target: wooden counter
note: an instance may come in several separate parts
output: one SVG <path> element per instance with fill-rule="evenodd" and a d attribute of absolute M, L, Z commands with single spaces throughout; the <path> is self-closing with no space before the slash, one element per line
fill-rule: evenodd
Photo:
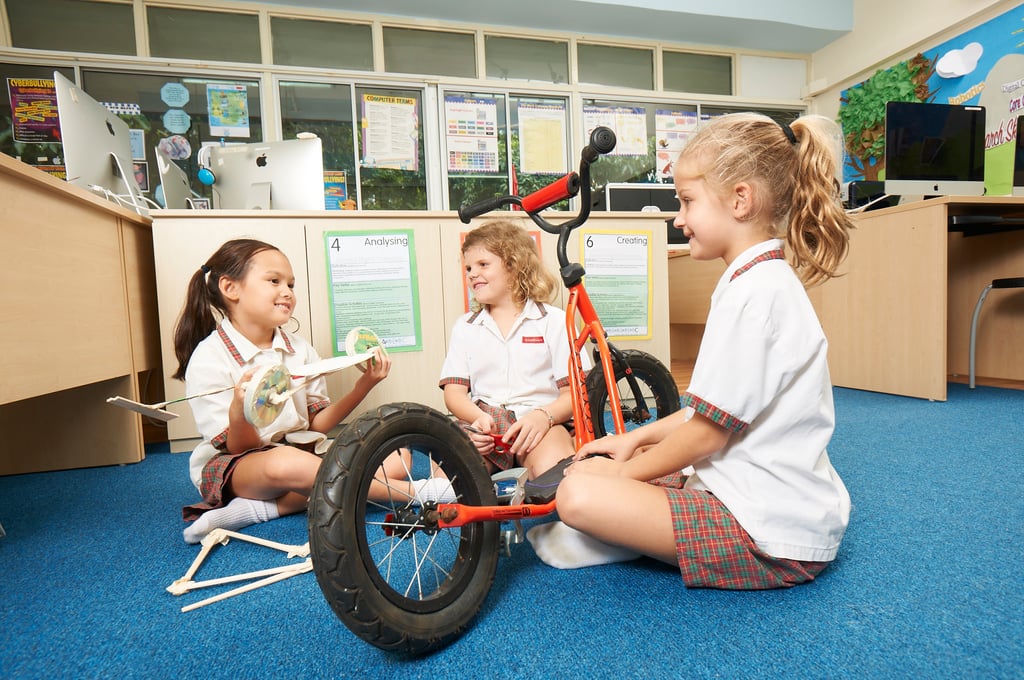
<path fill-rule="evenodd" d="M 160 386 L 160 355 L 151 220 L 0 153 L 0 243 L 6 264 L 0 270 L 0 284 L 5 292 L 5 314 L 0 345 L 0 475 L 134 462 L 144 458 L 142 422 L 137 414 L 105 404 L 106 397 L 117 395 L 140 399 L 144 382 Z"/>
<path fill-rule="evenodd" d="M 945 401 L 949 376 L 967 374 L 970 321 L 979 294 L 993 278 L 1024 276 L 1024 229 L 984 235 L 978 227 L 962 232 L 949 230 L 950 217 L 964 215 L 1024 217 L 1024 198 L 1000 197 L 943 197 L 865 213 L 856 218 L 848 257 L 839 271 L 843 274 L 810 292 L 828 339 L 831 375 L 835 385 Z M 978 325 L 977 374 L 982 377 L 1024 380 L 1024 354 L 1018 349 L 1024 337 L 1024 297 L 1017 291 L 1002 291 L 989 297 Z"/>

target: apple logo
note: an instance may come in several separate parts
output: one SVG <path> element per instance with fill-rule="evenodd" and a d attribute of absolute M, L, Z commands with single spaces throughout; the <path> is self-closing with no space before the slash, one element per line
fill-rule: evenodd
<path fill-rule="evenodd" d="M 256 165 L 259 167 L 266 167 L 267 163 L 267 159 L 266 154 L 262 154 L 256 158 Z"/>

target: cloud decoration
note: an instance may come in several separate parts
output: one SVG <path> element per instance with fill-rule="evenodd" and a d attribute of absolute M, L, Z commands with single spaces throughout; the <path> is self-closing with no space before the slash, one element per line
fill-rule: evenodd
<path fill-rule="evenodd" d="M 962 49 L 953 49 L 942 56 L 936 64 L 936 73 L 943 78 L 958 78 L 969 74 L 974 71 L 983 52 L 983 46 L 977 42 L 971 42 Z"/>

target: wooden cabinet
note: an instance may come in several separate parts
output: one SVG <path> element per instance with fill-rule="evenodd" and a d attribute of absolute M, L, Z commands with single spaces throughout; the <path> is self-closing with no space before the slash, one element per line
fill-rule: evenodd
<path fill-rule="evenodd" d="M 137 414 L 105 404 L 106 398 L 117 394 L 140 400 L 145 383 L 159 386 L 159 345 L 153 251 L 149 217 L 143 217 L 0 153 L 0 245 L 6 262 L 0 270 L 0 284 L 5 292 L 5 316 L 0 337 L 0 475 L 131 462 L 144 458 L 142 424 Z"/>

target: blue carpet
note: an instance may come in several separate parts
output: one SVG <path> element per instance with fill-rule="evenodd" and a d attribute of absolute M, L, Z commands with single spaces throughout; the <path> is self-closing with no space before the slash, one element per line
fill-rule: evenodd
<path fill-rule="evenodd" d="M 179 608 L 219 591 L 172 596 L 164 589 L 187 570 L 199 549 L 182 542 L 179 506 L 194 499 L 184 454 L 152 453 L 138 465 L 0 477 L 0 520 L 8 535 L 0 541 L 0 673 L 6 678 L 242 678 L 299 676 L 308 678 L 463 677 L 514 678 L 582 677 L 1019 678 L 1024 667 L 1024 567 L 1021 560 L 1024 392 L 951 385 L 945 404 L 836 388 L 838 425 L 830 453 L 854 500 L 852 521 L 838 559 L 815 583 L 785 591 L 735 592 L 684 589 L 675 569 L 648 560 L 575 571 L 546 568 L 525 543 L 500 561 L 495 584 L 474 627 L 451 647 L 421 659 L 398 658 L 361 643 L 335 618 L 310 573 L 188 613 Z M 197 580 L 282 564 L 286 558 L 257 546 L 235 541 L 213 553 Z M 305 516 L 292 516 L 245 530 L 287 544 L 305 541 Z"/>

